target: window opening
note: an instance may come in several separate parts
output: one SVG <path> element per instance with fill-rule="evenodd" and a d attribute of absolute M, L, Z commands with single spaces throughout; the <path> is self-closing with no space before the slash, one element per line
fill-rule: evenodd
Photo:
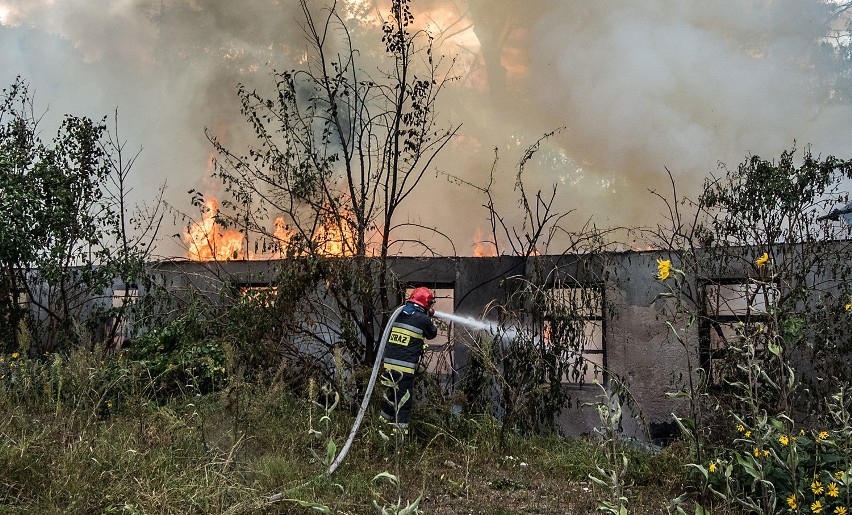
<path fill-rule="evenodd" d="M 604 293 L 603 286 L 556 287 L 548 290 L 543 323 L 543 340 L 546 346 L 561 345 L 564 349 L 563 359 L 566 370 L 561 380 L 563 384 L 579 386 L 604 381 L 605 360 Z"/>
<path fill-rule="evenodd" d="M 248 302 L 255 305 L 269 308 L 274 305 L 278 290 L 278 286 L 244 284 L 239 286 L 239 296 L 244 302 Z"/>
<path fill-rule="evenodd" d="M 703 286 L 704 301 L 703 306 L 704 315 L 699 326 L 699 337 L 701 349 L 702 366 L 710 375 L 711 384 L 721 385 L 736 372 L 736 360 L 729 359 L 731 345 L 744 343 L 744 335 L 757 333 L 767 322 L 768 312 L 776 303 L 778 296 L 777 285 L 770 283 L 760 283 L 742 279 L 723 279 L 705 282 Z M 764 351 L 763 339 L 754 339 L 750 342 L 755 345 L 755 351 L 759 353 Z"/>
<path fill-rule="evenodd" d="M 131 328 L 128 319 L 128 315 L 127 308 L 134 304 L 138 298 L 138 288 L 132 287 L 113 289 L 111 300 L 111 306 L 118 315 L 110 319 L 107 328 L 107 333 L 111 338 L 111 349 L 120 349 L 130 337 Z"/>

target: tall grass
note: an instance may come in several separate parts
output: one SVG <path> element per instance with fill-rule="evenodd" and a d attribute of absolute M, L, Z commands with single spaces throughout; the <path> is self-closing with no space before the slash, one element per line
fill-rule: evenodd
<path fill-rule="evenodd" d="M 549 436 L 523 437 L 513 434 L 508 441 L 509 454 L 498 445 L 501 424 L 489 415 L 457 417 L 437 406 L 417 405 L 410 436 L 399 448 L 383 439 L 377 413 L 369 413 L 347 459 L 333 477 L 324 475 L 328 437 L 343 439 L 354 416 L 342 408 L 325 413 L 321 386 L 313 400 L 308 393 L 294 394 L 284 379 L 274 377 L 264 385 L 243 380 L 238 373 L 228 374 L 223 389 L 203 394 L 189 388 L 179 395 L 156 397 L 155 379 L 136 363 L 122 356 L 100 359 L 100 354 L 85 350 L 35 359 L 5 354 L 0 366 L 0 472 L 0 513 L 288 513 L 317 512 L 309 506 L 323 506 L 333 513 L 389 513 L 422 496 L 420 508 L 425 513 L 453 513 L 457 510 L 511 514 L 507 503 L 535 504 L 541 512 L 552 513 L 570 505 L 594 507 L 600 495 L 588 481 L 588 476 L 605 457 L 597 441 Z M 630 457 L 633 472 L 626 480 L 637 494 L 652 482 L 646 477 L 652 469 L 657 476 L 662 462 L 675 477 L 681 465 L 636 451 Z M 668 496 L 648 494 L 655 507 L 645 512 L 653 513 Z M 268 502 L 274 492 L 291 501 Z M 317 423 L 321 413 L 328 415 L 321 432 Z"/>

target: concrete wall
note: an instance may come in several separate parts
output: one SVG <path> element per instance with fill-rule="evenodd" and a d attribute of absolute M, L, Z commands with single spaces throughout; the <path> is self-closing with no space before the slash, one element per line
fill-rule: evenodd
<path fill-rule="evenodd" d="M 621 380 L 629 393 L 619 395 L 619 401 L 630 406 L 622 421 L 624 432 L 646 440 L 649 424 L 671 422 L 673 412 L 682 412 L 685 406 L 665 395 L 687 385 L 691 371 L 700 365 L 698 325 L 686 329 L 686 321 L 673 319 L 675 299 L 663 296 L 675 280 L 656 280 L 658 259 L 671 259 L 677 268 L 677 255 L 669 252 L 630 252 L 577 255 L 539 256 L 526 259 L 512 256 L 477 258 L 470 257 L 390 258 L 391 276 L 401 288 L 418 285 L 452 290 L 454 313 L 495 321 L 500 312 L 494 306 L 505 302 L 529 278 L 540 284 L 559 280 L 584 285 L 593 284 L 604 291 L 607 307 L 603 322 L 606 373 L 604 385 L 610 393 L 617 382 Z M 173 260 L 150 264 L 150 272 L 161 285 L 172 291 L 193 290 L 211 302 L 218 302 L 224 285 L 273 285 L 281 261 L 198 262 Z M 596 409 L 585 404 L 596 402 L 602 391 L 597 385 L 570 385 L 571 400 L 557 420 L 559 425 L 567 434 L 587 433 L 600 425 Z M 704 277 L 690 277 L 695 286 L 704 278 L 736 281 L 759 272 L 754 267 L 756 248 L 725 248 L 727 260 L 707 260 L 698 273 Z M 460 331 L 453 353 L 453 373 L 446 379 L 452 384 L 461 380 L 471 356 Z M 801 246 L 778 246 L 771 254 L 773 263 L 804 261 L 805 250 L 822 250 Z M 839 278 L 807 261 L 814 269 L 812 282 L 826 289 L 841 289 L 844 275 Z M 846 258 L 852 250 L 852 241 L 821 243 L 848 266 Z M 105 291 L 103 298 L 89 300 L 91 304 L 111 302 L 112 291 Z M 667 322 L 681 333 L 675 338 Z M 123 290 L 126 285 L 114 284 L 113 290 Z M 812 302 L 823 302 L 817 293 Z"/>
<path fill-rule="evenodd" d="M 626 252 L 592 256 L 549 256 L 527 259 L 516 257 L 391 258 L 390 263 L 393 276 L 402 285 L 425 285 L 438 288 L 453 288 L 455 314 L 477 317 L 485 316 L 496 321 L 497 311 L 487 309 L 494 304 L 504 302 L 518 284 L 511 277 L 530 277 L 536 275 L 603 286 L 608 306 L 604 322 L 605 353 L 607 388 L 616 375 L 623 380 L 631 395 L 633 409 L 627 409 L 622 423 L 625 433 L 647 440 L 647 423 L 670 421 L 672 412 L 678 410 L 678 404 L 666 397 L 666 393 L 685 380 L 688 372 L 687 349 L 697 358 L 697 337 L 691 333 L 686 335 L 689 348 L 670 337 L 666 324 L 668 301 L 658 296 L 666 291 L 665 284 L 655 279 L 657 258 L 666 257 L 654 252 Z M 225 281 L 234 284 L 273 284 L 277 261 L 248 261 L 217 263 L 171 261 L 157 264 L 154 268 L 167 288 L 179 290 L 190 286 L 214 296 Z M 597 400 L 602 390 L 596 385 L 570 385 L 571 401 L 557 420 L 559 427 L 567 434 L 588 433 L 600 424 L 595 407 L 586 405 Z M 456 373 L 451 381 L 460 381 L 469 358 L 468 346 L 461 344 L 454 347 Z"/>

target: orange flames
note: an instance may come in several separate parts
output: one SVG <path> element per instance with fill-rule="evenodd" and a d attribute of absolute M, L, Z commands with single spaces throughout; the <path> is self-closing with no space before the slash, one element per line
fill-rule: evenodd
<path fill-rule="evenodd" d="M 215 221 L 219 208 L 217 200 L 211 197 L 205 201 L 205 210 L 200 221 L 194 222 L 183 231 L 183 240 L 187 247 L 186 257 L 191 260 L 200 261 L 254 260 L 279 258 L 287 256 L 302 256 L 312 254 L 327 257 L 350 257 L 356 254 L 356 235 L 344 219 L 340 224 L 330 221 L 316 229 L 311 237 L 313 250 L 308 247 L 297 231 L 288 225 L 284 217 L 278 217 L 273 221 L 272 234 L 275 246 L 272 250 L 260 253 L 247 251 L 246 236 L 238 230 L 224 227 Z M 476 257 L 497 257 L 496 245 L 491 241 L 485 241 L 482 229 L 477 228 L 475 232 L 472 255 Z M 378 250 L 375 242 L 369 243 L 380 233 L 375 227 L 370 233 L 368 244 L 368 254 L 376 255 Z M 536 250 L 533 255 L 539 255 Z"/>
<path fill-rule="evenodd" d="M 187 258 L 196 261 L 213 261 L 269 259 L 289 255 L 306 255 L 312 252 L 303 242 L 297 242 L 297 231 L 289 227 L 283 217 L 277 217 L 273 223 L 273 235 L 275 247 L 272 251 L 262 253 L 246 252 L 245 235 L 240 231 L 223 227 L 215 220 L 218 210 L 218 201 L 212 197 L 205 201 L 205 210 L 200 221 L 194 222 L 183 231 L 183 240 L 187 247 Z M 314 252 L 318 255 L 328 257 L 354 257 L 356 236 L 344 219 L 340 224 L 330 222 L 317 228 L 312 237 Z"/>
<path fill-rule="evenodd" d="M 474 236 L 473 253 L 474 257 L 495 257 L 497 254 L 495 243 L 483 241 L 482 229 L 477 228 Z"/>
<path fill-rule="evenodd" d="M 187 257 L 192 260 L 199 261 L 215 261 L 238 260 L 246 258 L 243 248 L 245 235 L 237 230 L 224 228 L 216 222 L 216 216 L 218 212 L 218 202 L 214 197 L 205 201 L 206 208 L 201 221 L 193 223 L 184 230 L 183 237 L 184 241 L 187 245 Z"/>
<path fill-rule="evenodd" d="M 497 257 L 497 249 L 496 244 L 492 241 L 485 241 L 483 238 L 483 231 L 479 228 L 477 228 L 474 235 L 473 252 L 474 257 Z M 534 247 L 529 252 L 528 256 L 537 256 L 541 255 L 540 251 Z"/>
<path fill-rule="evenodd" d="M 316 251 L 318 255 L 329 257 L 346 257 L 355 255 L 355 244 L 356 237 L 347 223 L 343 222 L 339 224 L 320 226 L 314 235 L 313 241 L 316 245 Z"/>
<path fill-rule="evenodd" d="M 343 222 L 339 224 L 329 224 L 321 226 L 316 230 L 312 238 L 317 255 L 328 257 L 349 257 L 355 255 L 355 246 L 356 236 L 347 223 Z M 289 248 L 296 255 L 304 255 L 308 253 L 308 249 L 302 248 L 291 248 L 293 238 L 298 232 L 288 227 L 283 217 L 277 217 L 274 222 L 274 235 L 276 242 L 280 247 L 280 253 L 283 255 L 287 254 Z"/>

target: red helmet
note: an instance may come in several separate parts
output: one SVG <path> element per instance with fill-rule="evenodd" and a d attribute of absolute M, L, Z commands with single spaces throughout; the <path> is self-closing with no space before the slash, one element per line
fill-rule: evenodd
<path fill-rule="evenodd" d="M 411 293 L 408 300 L 413 303 L 417 304 L 426 309 L 430 309 L 435 302 L 433 292 L 429 288 L 421 286 L 414 289 Z"/>

